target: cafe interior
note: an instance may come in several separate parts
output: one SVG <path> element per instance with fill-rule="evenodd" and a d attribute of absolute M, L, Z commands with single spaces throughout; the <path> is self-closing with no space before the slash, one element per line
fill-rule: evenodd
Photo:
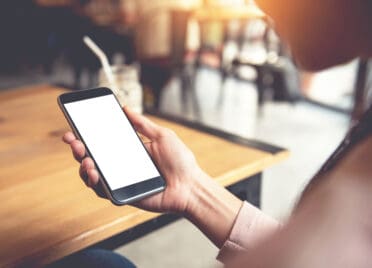
<path fill-rule="evenodd" d="M 276 219 L 282 220 L 289 216 L 306 184 L 338 145 L 353 122 L 359 118 L 371 95 L 366 89 L 371 81 L 368 61 L 359 59 L 318 72 L 306 72 L 297 66 L 286 43 L 276 31 L 275 24 L 252 0 L 33 0 L 23 1 L 5 0 L 0 3 L 0 216 L 0 267 L 40 267 L 90 247 L 100 247 L 114 251 L 129 259 L 139 267 L 218 267 L 222 264 L 215 260 L 219 250 L 192 224 L 178 215 L 147 212 L 132 206 L 115 206 L 106 199 L 98 198 L 79 178 L 79 165 L 75 162 L 67 145 L 62 142 L 62 135 L 70 129 L 57 104 L 57 96 L 63 93 L 102 87 L 112 88 L 120 103 L 143 115 L 158 124 L 172 129 L 193 152 L 202 169 L 242 200 L 246 200 Z"/>

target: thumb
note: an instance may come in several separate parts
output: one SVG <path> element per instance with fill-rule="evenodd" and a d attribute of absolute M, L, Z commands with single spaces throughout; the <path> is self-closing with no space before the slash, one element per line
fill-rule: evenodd
<path fill-rule="evenodd" d="M 142 115 L 136 113 L 126 106 L 123 109 L 126 114 L 128 118 L 131 122 L 136 130 L 147 137 L 151 140 L 153 140 L 159 137 L 161 131 L 161 127 L 151 121 Z"/>

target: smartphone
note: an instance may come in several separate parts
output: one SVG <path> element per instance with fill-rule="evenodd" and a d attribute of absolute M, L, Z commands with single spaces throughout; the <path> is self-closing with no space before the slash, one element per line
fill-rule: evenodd
<path fill-rule="evenodd" d="M 112 91 L 107 88 L 97 88 L 93 89 L 64 93 L 58 97 L 58 103 L 75 135 L 84 143 L 88 154 L 93 160 L 100 176 L 100 181 L 107 196 L 115 205 L 124 205 L 144 198 L 164 190 L 166 186 L 164 178 L 147 151 Z"/>

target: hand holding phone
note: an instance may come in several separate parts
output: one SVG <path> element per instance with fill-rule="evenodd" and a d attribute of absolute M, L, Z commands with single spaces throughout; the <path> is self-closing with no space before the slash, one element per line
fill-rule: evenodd
<path fill-rule="evenodd" d="M 163 177 L 147 152 L 141 141 L 124 112 L 121 108 L 115 96 L 111 90 L 107 88 L 97 88 L 88 90 L 65 93 L 59 96 L 58 101 L 59 105 L 75 134 L 84 144 L 86 148 L 86 153 L 93 159 L 100 178 L 100 182 L 107 196 L 114 204 L 119 205 L 130 203 L 161 191 L 165 188 L 165 182 Z M 126 164 L 126 168 L 122 169 L 124 164 Z"/>
<path fill-rule="evenodd" d="M 137 206 L 147 210 L 162 212 L 169 211 L 182 213 L 187 205 L 191 189 L 195 181 L 200 178 L 206 176 L 202 170 L 198 166 L 192 153 L 173 132 L 155 124 L 143 116 L 134 113 L 125 108 L 125 112 L 136 130 L 140 133 L 148 138 L 152 142 L 145 144 L 147 149 L 160 170 L 167 184 L 165 191 L 146 198 L 136 203 Z M 69 132 L 64 135 L 64 141 L 70 145 L 76 159 L 82 163 L 80 175 L 89 178 L 89 186 L 94 187 L 99 182 L 99 174 L 92 159 L 86 156 L 86 149 L 83 143 L 77 139 L 75 135 Z M 121 168 L 125 169 L 127 163 L 123 163 Z"/>

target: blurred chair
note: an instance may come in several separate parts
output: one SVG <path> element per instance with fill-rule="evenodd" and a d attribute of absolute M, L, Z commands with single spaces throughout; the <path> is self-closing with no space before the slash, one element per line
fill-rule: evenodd
<path fill-rule="evenodd" d="M 157 110 L 159 109 L 163 91 L 168 82 L 174 77 L 179 78 L 181 92 L 180 99 L 183 111 L 187 112 L 187 105 L 188 97 L 191 97 L 192 102 L 193 112 L 196 116 L 199 116 L 199 106 L 194 84 L 195 84 L 195 66 L 193 56 L 186 48 L 187 27 L 191 11 L 182 9 L 171 9 L 168 13 L 170 17 L 170 29 L 171 33 L 170 44 L 170 54 L 164 57 L 142 57 L 139 54 L 139 61 L 141 64 L 141 81 L 144 85 L 149 87 L 153 93 L 154 97 L 154 103 L 153 108 Z M 136 42 L 139 46 L 142 41 L 141 34 L 140 32 L 136 34 L 140 37 Z"/>
<path fill-rule="evenodd" d="M 265 97 L 271 93 L 273 100 L 282 101 L 294 102 L 295 98 L 293 92 L 297 90 L 299 86 L 297 72 L 285 52 L 279 39 L 266 20 L 267 19 L 254 19 L 243 22 L 239 22 L 242 26 L 233 37 L 227 38 L 226 43 L 231 42 L 235 42 L 237 51 L 233 57 L 223 54 L 221 70 L 222 76 L 222 84 L 218 101 L 218 105 L 222 104 L 224 96 L 224 92 L 223 85 L 227 78 L 233 77 L 254 83 L 256 85 L 258 93 L 258 103 L 260 108 L 264 102 Z"/>

